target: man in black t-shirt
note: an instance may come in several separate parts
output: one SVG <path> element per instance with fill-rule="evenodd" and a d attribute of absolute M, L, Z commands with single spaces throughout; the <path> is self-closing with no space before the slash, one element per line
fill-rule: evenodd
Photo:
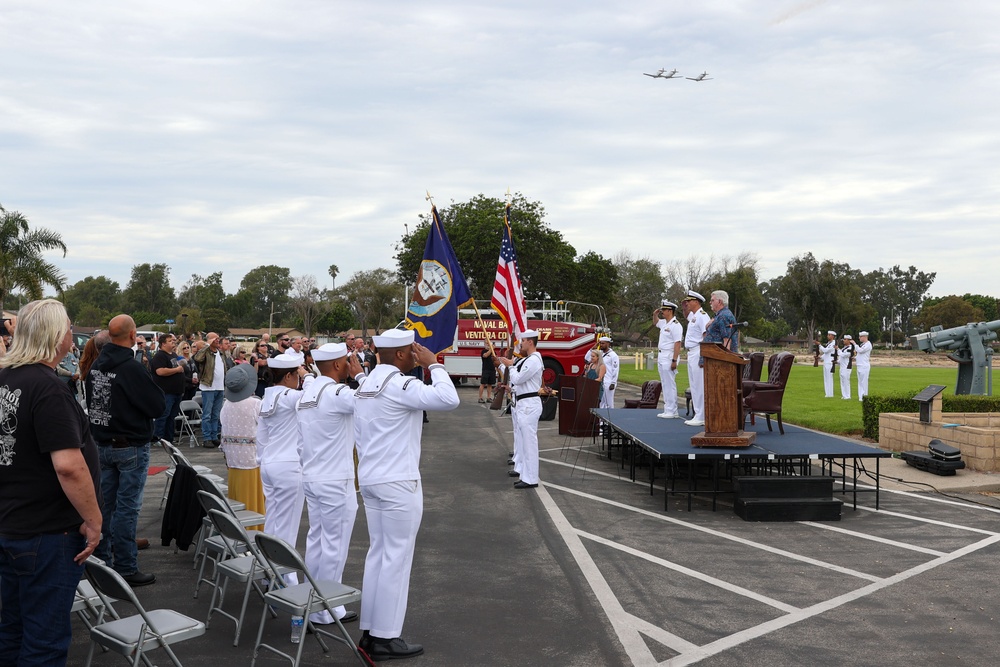
<path fill-rule="evenodd" d="M 150 366 L 154 383 L 163 391 L 166 405 L 164 413 L 154 421 L 153 434 L 155 438 L 162 438 L 173 443 L 175 435 L 175 422 L 186 385 L 184 367 L 178 363 L 175 353 L 177 342 L 174 334 L 164 333 L 158 336 L 159 349 L 153 356 Z"/>

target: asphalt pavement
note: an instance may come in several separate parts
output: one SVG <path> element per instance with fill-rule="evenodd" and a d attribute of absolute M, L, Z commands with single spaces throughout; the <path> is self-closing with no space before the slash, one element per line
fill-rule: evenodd
<path fill-rule="evenodd" d="M 416 549 L 404 638 L 424 645 L 427 653 L 408 662 L 414 665 L 708 665 L 717 666 L 790 665 L 995 665 L 1000 663 L 1000 642 L 996 631 L 1000 599 L 995 569 L 1000 550 L 999 510 L 992 498 L 977 493 L 993 484 L 953 486 L 942 494 L 913 482 L 943 484 L 943 479 L 894 462 L 882 475 L 902 479 L 897 490 L 884 479 L 880 511 L 870 496 L 860 498 L 857 511 L 845 507 L 841 522 L 746 523 L 722 500 L 714 513 L 707 499 L 697 498 L 690 513 L 679 499 L 664 513 L 661 486 L 651 496 L 644 474 L 634 483 L 590 440 L 559 436 L 556 422 L 540 423 L 541 487 L 515 491 L 506 461 L 512 442 L 510 419 L 476 402 L 476 387 L 459 387 L 460 408 L 450 413 L 432 413 L 424 429 L 422 466 L 425 509 Z M 191 553 L 160 545 L 160 497 L 167 477 L 161 473 L 149 477 L 138 532 L 154 543 L 140 554 L 140 569 L 157 574 L 157 583 L 136 590 L 146 608 L 169 607 L 204 620 L 211 592 L 204 585 L 197 600 Z M 263 606 L 252 598 L 239 647 L 232 647 L 233 623 L 217 616 L 205 636 L 175 647 L 181 661 L 188 666 L 248 665 Z M 363 560 L 368 544 L 364 510 L 360 508 L 343 582 L 362 588 Z M 303 665 L 357 665 L 345 648 L 334 645 L 327 656 L 307 637 Z M 181 444 L 191 460 L 226 474 L 222 452 Z M 265 640 L 291 647 L 287 617 L 265 622 Z M 84 665 L 88 644 L 83 624 L 75 620 L 70 665 Z M 96 655 L 94 665 L 123 664 L 120 655 Z M 166 455 L 156 450 L 151 465 L 167 465 Z M 283 664 L 265 653 L 257 665 Z M 152 653 L 157 665 L 170 662 L 162 652 Z M 304 517 L 298 547 L 303 548 L 307 521 Z M 230 593 L 227 609 L 239 602 Z"/>

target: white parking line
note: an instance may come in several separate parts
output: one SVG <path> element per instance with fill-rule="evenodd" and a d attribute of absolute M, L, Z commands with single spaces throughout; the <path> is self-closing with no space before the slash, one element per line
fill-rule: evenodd
<path fill-rule="evenodd" d="M 801 524 L 806 525 L 847 535 L 859 539 L 872 541 L 903 549 L 926 554 L 937 557 L 945 555 L 947 553 L 877 536 L 852 530 L 842 528 L 838 526 L 830 525 L 809 521 L 802 521 Z"/>

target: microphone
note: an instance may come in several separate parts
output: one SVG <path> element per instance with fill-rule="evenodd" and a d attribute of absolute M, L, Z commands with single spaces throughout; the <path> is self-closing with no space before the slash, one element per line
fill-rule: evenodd
<path fill-rule="evenodd" d="M 729 325 L 731 329 L 732 328 L 742 328 L 750 326 L 748 321 L 744 321 L 742 322 L 736 322 L 731 325 Z"/>

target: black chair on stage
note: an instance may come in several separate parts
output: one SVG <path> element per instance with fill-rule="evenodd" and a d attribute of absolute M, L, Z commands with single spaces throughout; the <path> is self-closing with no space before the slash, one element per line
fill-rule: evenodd
<path fill-rule="evenodd" d="M 764 362 L 764 353 L 760 352 L 752 352 L 743 356 L 750 362 L 744 366 L 743 375 L 744 387 L 746 382 L 756 382 L 760 381 L 762 371 Z"/>
<path fill-rule="evenodd" d="M 749 382 L 744 385 L 744 423 L 747 414 L 751 419 L 751 424 L 755 423 L 755 415 L 759 414 L 765 416 L 769 431 L 772 431 L 770 415 L 776 415 L 780 433 L 784 435 L 781 413 L 783 395 L 794 359 L 794 354 L 787 352 L 782 352 L 771 356 L 768 365 L 768 382 Z"/>
<path fill-rule="evenodd" d="M 635 409 L 657 409 L 662 389 L 661 381 L 655 380 L 651 380 L 643 383 L 641 397 L 640 399 L 626 399 L 624 402 L 624 408 Z"/>

